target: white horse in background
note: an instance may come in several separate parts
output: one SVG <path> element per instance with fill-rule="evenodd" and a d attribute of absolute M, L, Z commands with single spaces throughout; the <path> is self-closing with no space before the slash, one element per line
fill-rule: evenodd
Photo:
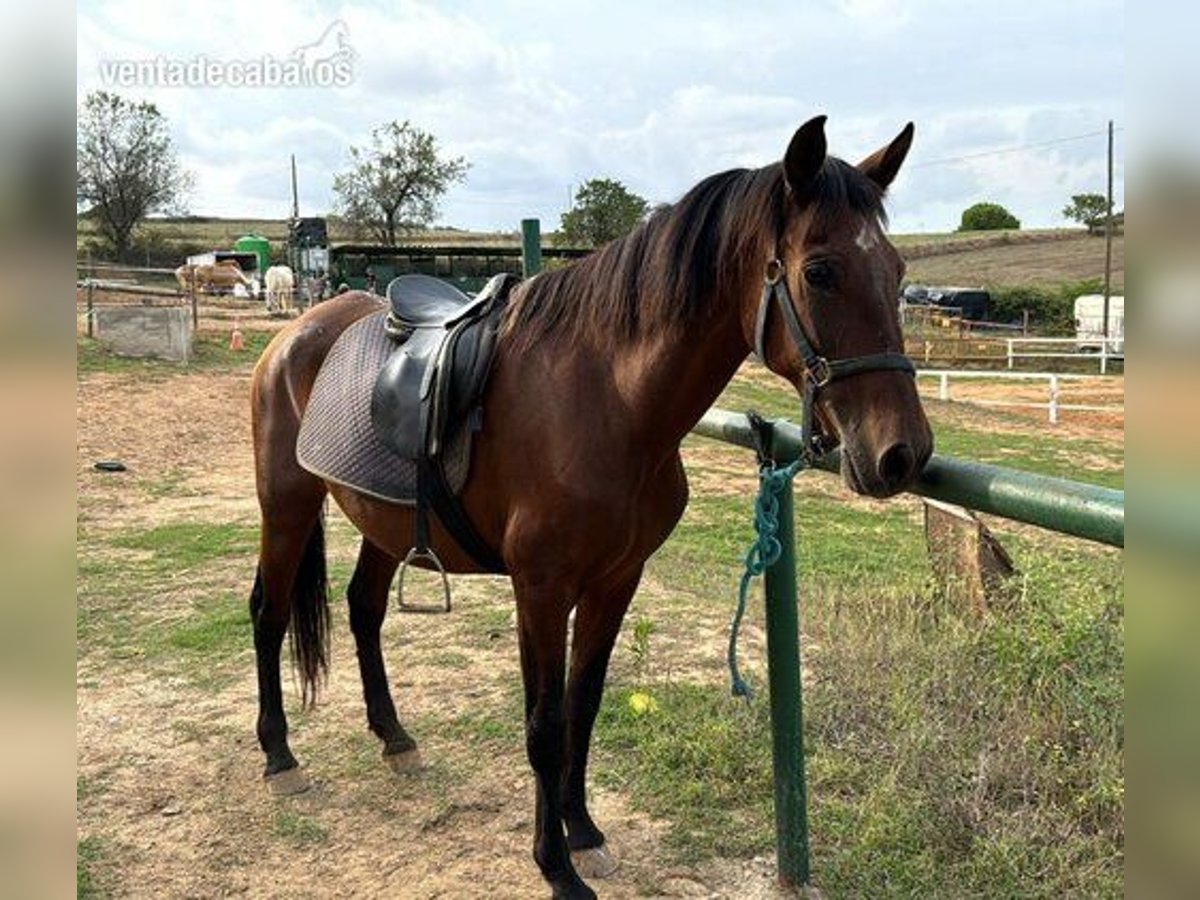
<path fill-rule="evenodd" d="M 292 270 L 287 265 L 274 265 L 267 269 L 264 276 L 268 312 L 283 312 L 294 308 L 294 294 L 295 280 Z"/>

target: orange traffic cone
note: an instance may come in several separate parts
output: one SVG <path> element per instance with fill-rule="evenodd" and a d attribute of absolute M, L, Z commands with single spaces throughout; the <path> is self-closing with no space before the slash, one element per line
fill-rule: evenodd
<path fill-rule="evenodd" d="M 231 351 L 242 351 L 244 348 L 244 337 L 239 325 L 235 322 L 231 335 L 229 347 Z"/>

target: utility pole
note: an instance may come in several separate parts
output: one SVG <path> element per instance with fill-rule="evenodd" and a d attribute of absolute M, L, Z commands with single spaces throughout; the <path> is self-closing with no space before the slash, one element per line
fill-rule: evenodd
<path fill-rule="evenodd" d="M 1106 351 L 1109 332 L 1113 227 L 1113 181 L 1114 131 L 1113 122 L 1110 118 L 1108 123 L 1107 142 L 1107 202 L 1105 231 L 1106 237 L 1106 248 L 1103 305 L 1103 337 Z"/>
<path fill-rule="evenodd" d="M 293 205 L 292 206 L 292 219 L 295 220 L 299 218 L 296 162 L 295 155 L 291 154 L 291 181 Z"/>

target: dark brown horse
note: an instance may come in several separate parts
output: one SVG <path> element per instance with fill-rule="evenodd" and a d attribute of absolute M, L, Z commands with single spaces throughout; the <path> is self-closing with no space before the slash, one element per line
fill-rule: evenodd
<path fill-rule="evenodd" d="M 541 274 L 516 288 L 504 316 L 495 365 L 484 396 L 486 426 L 478 436 L 462 502 L 479 533 L 502 557 L 514 587 L 525 698 L 527 750 L 537 787 L 534 858 L 557 897 L 592 898 L 572 859 L 603 859 L 604 836 L 588 813 L 584 786 L 589 743 L 615 639 L 648 557 L 668 537 L 684 510 L 689 490 L 679 451 L 682 440 L 727 384 L 761 334 L 765 363 L 799 390 L 819 382 L 814 408 L 820 429 L 842 443 L 845 481 L 858 492 L 884 498 L 908 487 L 932 452 L 932 436 L 907 365 L 894 364 L 903 347 L 896 300 L 904 263 L 884 235 L 882 197 L 909 151 L 913 126 L 856 167 L 826 155 L 823 116 L 798 128 L 781 163 L 711 176 L 634 231 L 567 269 Z M 251 603 L 259 683 L 258 737 L 266 757 L 266 777 L 285 790 L 304 786 L 289 745 L 280 686 L 280 650 L 289 622 L 306 698 L 314 691 L 326 661 L 327 615 L 321 509 L 329 493 L 364 536 L 347 594 L 370 727 L 383 743 L 384 758 L 399 769 L 416 762 L 416 744 L 397 719 L 381 653 L 380 630 L 398 561 L 413 544 L 413 511 L 321 480 L 296 464 L 297 431 L 319 368 L 334 341 L 353 322 L 379 308 L 377 298 L 357 291 L 320 304 L 284 329 L 264 352 L 253 379 L 253 425 L 263 544 Z M 479 571 L 435 520 L 431 543 L 451 572 Z M 868 361 L 830 382 L 821 368 L 851 358 Z M 782 290 L 779 309 L 764 300 L 764 280 L 779 279 Z M 569 674 L 565 671 L 568 615 L 576 610 Z"/>

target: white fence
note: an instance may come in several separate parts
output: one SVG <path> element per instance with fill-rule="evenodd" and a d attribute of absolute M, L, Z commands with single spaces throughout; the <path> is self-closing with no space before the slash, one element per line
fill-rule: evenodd
<path fill-rule="evenodd" d="M 950 379 L 998 379 L 1036 381 L 1046 381 L 1049 399 L 1044 403 L 1015 400 L 972 399 L 965 402 L 988 406 L 1046 409 L 1050 424 L 1058 424 L 1060 411 L 1078 411 L 1123 413 L 1123 405 L 1102 405 L 1067 403 L 1062 402 L 1061 387 L 1064 382 L 1107 382 L 1108 380 L 1097 376 L 1050 373 L 1035 373 L 977 370 L 938 370 L 922 369 L 917 371 L 917 378 L 938 378 L 938 400 L 951 402 Z"/>
<path fill-rule="evenodd" d="M 1007 366 L 1009 370 L 1013 369 L 1015 360 L 1037 358 L 1047 359 L 1052 358 L 1077 360 L 1093 358 L 1098 360 L 1100 374 L 1107 374 L 1109 359 L 1124 360 L 1124 337 L 1055 338 L 1035 337 L 1005 338 Z M 1029 350 L 1021 349 L 1030 346 L 1051 348 L 1038 350 Z M 1089 350 L 1095 351 L 1094 355 L 1084 353 Z M 1058 352 L 1054 348 L 1063 348 Z"/>

